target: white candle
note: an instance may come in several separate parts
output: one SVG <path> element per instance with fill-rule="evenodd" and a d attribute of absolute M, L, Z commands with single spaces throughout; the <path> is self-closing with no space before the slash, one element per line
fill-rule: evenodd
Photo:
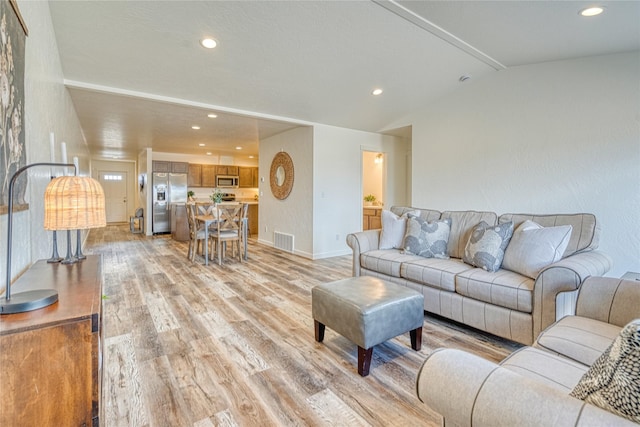
<path fill-rule="evenodd" d="M 61 151 L 62 155 L 61 159 L 62 163 L 66 164 L 67 162 L 67 161 L 66 143 L 61 141 Z"/>
<path fill-rule="evenodd" d="M 79 175 L 79 163 L 78 158 L 79 157 L 75 156 L 73 158 L 73 163 L 75 166 L 75 174 L 78 175 Z"/>
<path fill-rule="evenodd" d="M 54 133 L 52 132 L 50 132 L 50 159 L 51 163 L 55 163 L 55 144 Z"/>

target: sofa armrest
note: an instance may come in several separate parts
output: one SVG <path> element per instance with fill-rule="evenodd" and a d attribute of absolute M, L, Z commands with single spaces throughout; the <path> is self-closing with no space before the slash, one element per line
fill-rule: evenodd
<path fill-rule="evenodd" d="M 533 336 L 537 337 L 542 330 L 556 321 L 556 298 L 559 293 L 574 291 L 580 288 L 581 284 L 590 276 L 600 276 L 607 272 L 612 266 L 612 259 L 604 253 L 599 251 L 590 251 L 572 255 L 546 267 L 541 271 L 536 279 L 534 287 L 533 318 Z"/>
<path fill-rule="evenodd" d="M 635 280 L 628 280 L 605 277 L 590 277 L 581 285 L 576 305 L 576 315 L 586 317 L 622 327 L 632 320 L 640 317 L 640 282 Z"/>
<path fill-rule="evenodd" d="M 379 247 L 380 231 L 382 230 L 377 229 L 373 230 L 368 230 L 347 235 L 346 242 L 352 248 L 353 254 L 353 276 L 355 277 L 360 276 L 360 256 L 361 254 L 371 250 L 377 250 Z"/>
<path fill-rule="evenodd" d="M 558 390 L 520 375 L 508 369 L 469 353 L 453 349 L 438 349 L 429 356 L 419 371 L 416 384 L 418 398 L 443 417 L 445 426 L 538 426 L 542 425 L 565 426 L 606 425 L 627 426 L 637 425 L 616 415 L 572 397 Z"/>

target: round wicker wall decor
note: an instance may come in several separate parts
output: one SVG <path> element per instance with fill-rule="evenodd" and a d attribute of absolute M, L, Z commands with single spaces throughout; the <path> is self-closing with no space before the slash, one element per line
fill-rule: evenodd
<path fill-rule="evenodd" d="M 285 152 L 279 152 L 274 157 L 271 164 L 270 173 L 270 185 L 272 193 L 276 198 L 281 200 L 286 199 L 292 190 L 294 179 L 294 168 L 292 158 Z"/>

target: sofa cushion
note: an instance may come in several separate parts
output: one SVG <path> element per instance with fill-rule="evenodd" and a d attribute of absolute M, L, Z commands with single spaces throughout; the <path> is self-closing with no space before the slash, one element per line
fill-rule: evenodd
<path fill-rule="evenodd" d="M 406 231 L 407 214 L 411 213 L 416 216 L 420 215 L 419 210 L 410 211 L 399 216 L 392 212 L 387 210 L 382 210 L 381 215 L 381 221 L 382 229 L 380 235 L 379 249 L 397 249 L 402 248 L 404 238 Z"/>
<path fill-rule="evenodd" d="M 502 267 L 535 279 L 541 270 L 545 267 L 561 259 L 570 239 L 572 229 L 571 225 L 567 225 L 555 227 L 543 227 L 532 221 L 527 220 L 519 226 L 514 232 L 510 242 L 505 251 Z"/>
<path fill-rule="evenodd" d="M 490 225 L 495 225 L 497 222 L 497 215 L 493 212 L 459 211 L 446 211 L 442 213 L 441 219 L 451 219 L 451 230 L 447 250 L 449 256 L 461 259 L 463 258 L 465 248 L 474 227 L 483 220 Z"/>
<path fill-rule="evenodd" d="M 499 223 L 513 221 L 515 229 L 522 223 L 527 220 L 531 220 L 544 227 L 548 227 L 566 225 L 571 225 L 573 229 L 570 240 L 564 253 L 563 258 L 576 253 L 593 250 L 597 249 L 599 244 L 600 230 L 600 225 L 596 220 L 595 215 L 586 213 L 572 214 L 544 215 L 505 213 L 498 218 Z"/>
<path fill-rule="evenodd" d="M 597 359 L 611 344 L 622 329 L 618 326 L 585 317 L 575 316 L 566 316 L 550 326 L 539 335 L 534 346 L 570 358 L 588 366 L 592 365 Z"/>
<path fill-rule="evenodd" d="M 424 258 L 420 258 L 404 262 L 401 267 L 400 274 L 401 277 L 418 283 L 451 292 L 455 292 L 455 275 L 474 268 L 457 259 L 448 259 Z"/>
<path fill-rule="evenodd" d="M 449 236 L 451 224 L 451 220 L 448 219 L 429 222 L 413 215 L 409 214 L 406 229 L 406 233 L 404 239 L 404 253 L 416 255 L 428 258 L 439 258 L 444 259 L 448 258 L 447 251 L 447 244 Z"/>
<path fill-rule="evenodd" d="M 459 273 L 455 279 L 455 291 L 460 295 L 502 307 L 526 313 L 532 313 L 533 299 L 534 280 L 511 271 L 503 270 L 499 270 L 496 272 L 488 272 L 482 269 L 476 268 Z"/>
<path fill-rule="evenodd" d="M 559 390 L 565 393 L 569 393 L 588 369 L 588 367 L 574 361 L 551 354 L 539 349 L 531 347 L 524 347 L 510 355 L 501 362 L 500 365 L 523 376 L 542 383 Z"/>
<path fill-rule="evenodd" d="M 465 263 L 481 268 L 490 272 L 495 272 L 500 268 L 504 256 L 504 252 L 510 240 L 513 233 L 513 223 L 511 222 L 495 225 L 490 225 L 482 221 L 474 227 L 465 248 L 463 259 Z"/>
<path fill-rule="evenodd" d="M 570 394 L 575 397 L 631 420 L 640 424 L 640 319 L 636 319 L 625 326 L 607 350 L 593 364 Z"/>
<path fill-rule="evenodd" d="M 423 258 L 413 255 L 403 254 L 399 249 L 389 249 L 387 250 L 373 250 L 362 253 L 360 257 L 361 267 L 370 270 L 385 274 L 394 277 L 400 277 L 400 268 L 402 263 L 404 262 Z"/>
<path fill-rule="evenodd" d="M 418 211 L 419 213 L 415 215 L 427 221 L 432 221 L 440 219 L 441 215 L 441 212 L 436 210 L 415 208 L 411 207 L 405 207 L 391 206 L 390 211 L 399 216 L 401 216 L 408 213 Z"/>

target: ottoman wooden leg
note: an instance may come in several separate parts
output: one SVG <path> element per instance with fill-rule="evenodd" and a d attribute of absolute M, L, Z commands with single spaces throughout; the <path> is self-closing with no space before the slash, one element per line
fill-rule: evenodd
<path fill-rule="evenodd" d="M 421 349 L 422 335 L 422 327 L 418 328 L 410 331 L 411 345 L 413 350 L 419 351 Z"/>
<path fill-rule="evenodd" d="M 373 347 L 368 349 L 364 349 L 358 345 L 358 373 L 363 377 L 369 374 L 371 359 L 372 357 Z"/>
<path fill-rule="evenodd" d="M 325 329 L 325 325 L 321 323 L 314 319 L 315 333 L 315 340 L 318 342 L 322 342 L 324 338 Z"/>

